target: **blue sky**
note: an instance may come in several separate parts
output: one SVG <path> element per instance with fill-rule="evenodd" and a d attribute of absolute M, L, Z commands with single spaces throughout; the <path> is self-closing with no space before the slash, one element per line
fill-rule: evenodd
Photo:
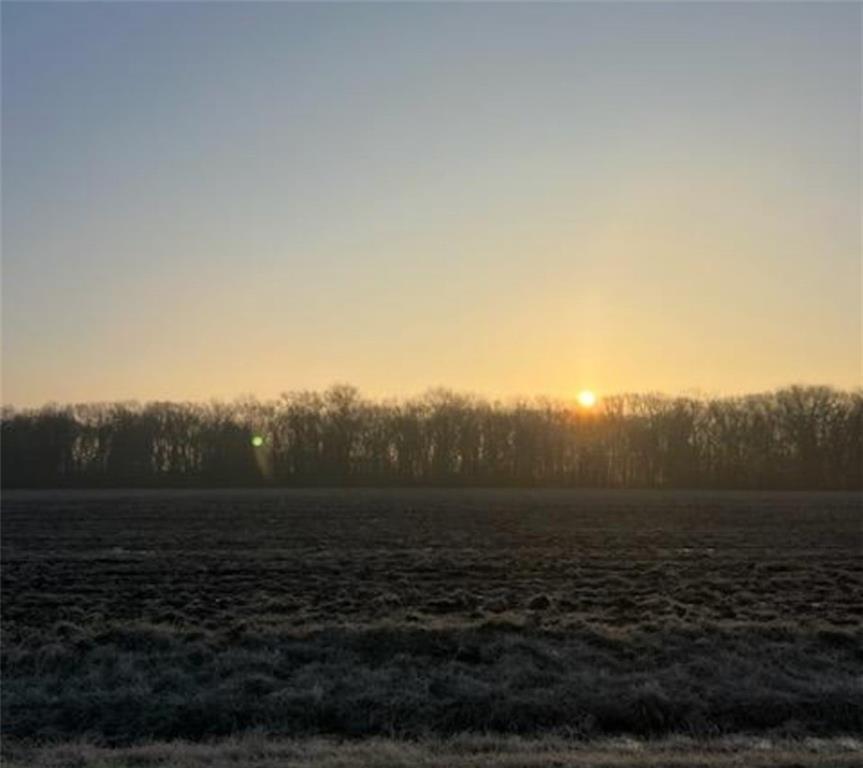
<path fill-rule="evenodd" d="M 855 4 L 568 4 L 2 3 L 3 401 L 9 403 L 261 395 L 349 380 L 373 395 L 404 395 L 437 385 L 497 395 L 540 393 L 565 397 L 581 389 L 737 392 L 811 381 L 846 387 L 861 385 L 861 8 Z"/>

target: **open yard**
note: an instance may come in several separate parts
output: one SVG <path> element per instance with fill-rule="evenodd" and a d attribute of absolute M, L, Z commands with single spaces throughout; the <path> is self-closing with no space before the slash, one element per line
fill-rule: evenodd
<path fill-rule="evenodd" d="M 569 750 L 574 756 L 559 759 L 601 765 L 676 765 L 672 747 L 615 754 L 608 739 L 691 739 L 710 744 L 741 735 L 781 746 L 756 753 L 765 761 L 816 738 L 821 748 L 800 747 L 800 765 L 850 765 L 861 758 L 854 737 L 863 732 L 863 584 L 861 496 L 855 494 L 433 490 L 253 491 L 5 493 L 2 512 L 3 730 L 6 757 L 55 764 L 107 763 L 95 744 L 139 751 L 135 760 L 210 765 L 204 746 L 183 748 L 183 761 L 151 742 L 239 738 L 264 763 L 277 742 L 248 742 L 248 738 L 305 739 L 295 750 L 335 750 L 330 739 L 376 737 L 338 749 L 418 750 L 438 756 L 459 738 L 490 739 L 500 746 L 494 764 L 527 765 L 525 755 Z M 727 748 L 711 747 L 719 756 L 686 765 L 735 765 Z M 308 763 L 337 764 L 340 757 L 322 753 Z M 402 751 L 403 764 L 437 764 Z M 603 743 L 606 757 L 588 759 L 590 745 Z M 546 747 L 526 750 L 520 740 L 540 738 Z M 54 745 L 78 741 L 76 757 Z"/>

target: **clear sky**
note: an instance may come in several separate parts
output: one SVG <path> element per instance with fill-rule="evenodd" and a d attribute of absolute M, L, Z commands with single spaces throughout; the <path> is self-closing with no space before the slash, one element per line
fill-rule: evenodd
<path fill-rule="evenodd" d="M 207 399 L 354 383 L 370 396 L 410 395 L 436 385 L 491 395 L 538 394 L 567 397 L 580 390 L 732 393 L 806 382 L 859 387 L 861 375 L 861 6 L 857 4 L 494 4 L 2 3 L 3 402 L 19 405 L 121 399 Z"/>

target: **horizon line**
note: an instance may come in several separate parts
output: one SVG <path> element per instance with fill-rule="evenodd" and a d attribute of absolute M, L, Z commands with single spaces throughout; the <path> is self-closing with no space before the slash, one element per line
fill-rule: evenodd
<path fill-rule="evenodd" d="M 604 400 L 634 397 L 654 397 L 667 400 L 711 401 L 739 399 L 770 395 L 797 389 L 810 390 L 824 389 L 835 393 L 852 394 L 863 394 L 863 382 L 850 387 L 826 383 L 794 382 L 773 387 L 734 392 L 709 391 L 696 387 L 672 391 L 656 389 L 636 390 L 621 390 L 605 393 L 592 387 L 574 388 L 571 394 L 566 396 L 541 393 L 529 394 L 492 394 L 440 385 L 430 385 L 421 391 L 403 395 L 368 395 L 359 387 L 347 382 L 337 381 L 323 388 L 286 389 L 275 395 L 260 395 L 252 393 L 240 393 L 230 396 L 213 395 L 207 398 L 127 398 L 92 400 L 50 400 L 34 405 L 25 405 L 3 402 L 0 406 L 1 411 L 34 411 L 106 405 L 117 406 L 145 406 L 162 404 L 193 405 L 234 404 L 245 402 L 271 403 L 302 395 L 324 395 L 335 390 L 352 390 L 357 400 L 378 404 L 406 404 L 436 395 L 445 395 L 491 404 L 512 405 L 522 403 L 552 403 L 562 405 L 577 404 L 581 392 L 588 391 L 594 394 L 598 405 Z"/>

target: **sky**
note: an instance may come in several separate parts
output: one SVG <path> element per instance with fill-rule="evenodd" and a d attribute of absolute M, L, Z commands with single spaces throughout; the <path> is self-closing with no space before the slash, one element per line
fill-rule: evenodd
<path fill-rule="evenodd" d="M 24 407 L 48 402 L 263 397 L 350 381 L 371 397 L 410 396 L 436 386 L 497 397 L 538 394 L 567 399 L 579 391 L 731 394 L 805 383 L 861 387 L 861 5 L 854 3 L 386 4 L 2 2 L 2 402 Z"/>

